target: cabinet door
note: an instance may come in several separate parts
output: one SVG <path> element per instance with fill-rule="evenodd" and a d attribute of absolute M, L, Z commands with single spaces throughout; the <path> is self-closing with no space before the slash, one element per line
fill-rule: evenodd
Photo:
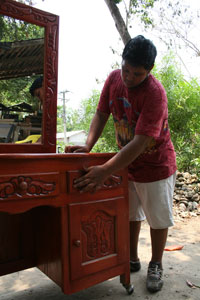
<path fill-rule="evenodd" d="M 115 197 L 117 198 L 96 201 L 92 202 L 87 202 L 72 204 L 69 205 L 69 218 L 70 222 L 69 226 L 70 238 L 70 249 L 71 281 L 88 275 L 94 273 L 117 266 L 127 261 L 129 248 L 128 239 L 128 228 L 129 224 L 127 198 L 121 197 Z"/>

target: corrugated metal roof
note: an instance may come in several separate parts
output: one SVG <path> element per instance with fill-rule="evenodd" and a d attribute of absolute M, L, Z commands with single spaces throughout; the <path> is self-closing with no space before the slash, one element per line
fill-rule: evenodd
<path fill-rule="evenodd" d="M 0 79 L 6 79 L 20 77 L 35 75 L 39 74 L 43 74 L 44 54 L 44 39 L 32 39 L 34 40 L 29 40 L 13 42 L 0 42 Z"/>

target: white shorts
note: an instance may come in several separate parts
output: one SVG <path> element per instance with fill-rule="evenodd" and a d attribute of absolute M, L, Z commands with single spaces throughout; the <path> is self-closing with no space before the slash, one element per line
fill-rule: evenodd
<path fill-rule="evenodd" d="M 167 178 L 163 180 L 153 182 L 145 183 L 141 183 L 137 182 L 129 181 L 129 221 L 140 221 L 147 220 L 151 228 L 156 229 L 162 229 L 167 228 L 174 225 L 173 218 L 173 196 L 176 177 L 176 173 Z"/>

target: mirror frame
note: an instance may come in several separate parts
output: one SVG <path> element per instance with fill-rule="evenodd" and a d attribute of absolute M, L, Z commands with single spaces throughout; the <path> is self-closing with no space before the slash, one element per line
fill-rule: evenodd
<path fill-rule="evenodd" d="M 43 103 L 42 126 L 42 144 L 24 144 L 0 143 L 0 153 L 56 153 L 56 136 L 57 114 L 57 89 L 58 67 L 58 46 L 59 24 L 59 16 L 35 8 L 12 0 L 0 0 L 0 14 L 3 15 L 15 18 L 43 27 L 45 32 L 44 41 L 44 79 L 45 98 Z"/>

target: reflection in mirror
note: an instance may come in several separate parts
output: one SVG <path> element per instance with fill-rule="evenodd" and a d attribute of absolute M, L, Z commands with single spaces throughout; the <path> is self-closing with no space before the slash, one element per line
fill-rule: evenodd
<path fill-rule="evenodd" d="M 38 100 L 38 94 L 33 92 L 31 96 L 30 88 L 35 80 L 39 78 L 43 78 L 44 70 L 43 71 L 44 59 L 44 28 L 19 20 L 6 16 L 0 15 L 0 143 L 41 143 L 42 125 L 42 105 L 41 98 Z"/>

